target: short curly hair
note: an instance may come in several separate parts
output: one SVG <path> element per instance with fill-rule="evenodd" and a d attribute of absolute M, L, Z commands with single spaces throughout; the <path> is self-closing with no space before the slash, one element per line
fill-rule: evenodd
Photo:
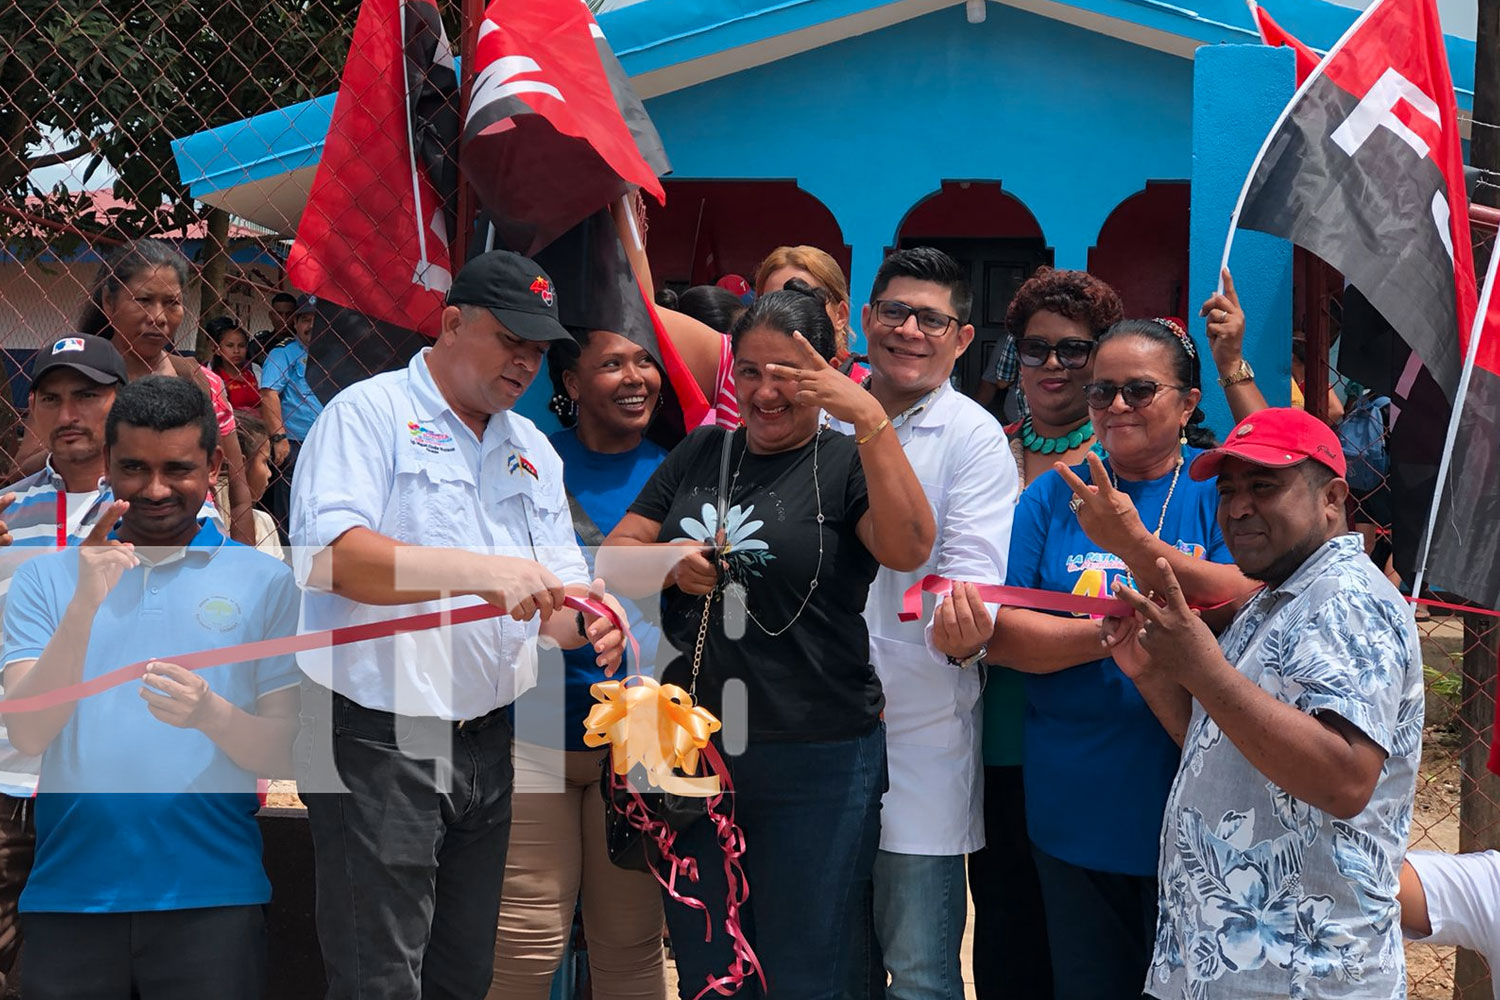
<path fill-rule="evenodd" d="M 1111 326 L 1123 318 L 1123 307 L 1120 297 L 1110 285 L 1084 271 L 1055 269 L 1043 265 L 1019 288 L 1007 309 L 1006 326 L 1012 337 L 1018 339 L 1024 336 L 1027 325 L 1037 312 L 1050 311 L 1086 325 L 1096 340 Z"/>

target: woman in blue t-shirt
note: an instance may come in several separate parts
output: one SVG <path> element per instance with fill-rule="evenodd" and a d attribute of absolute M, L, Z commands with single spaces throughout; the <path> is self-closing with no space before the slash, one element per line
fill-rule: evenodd
<path fill-rule="evenodd" d="M 560 712 L 556 686 L 544 682 L 518 704 L 512 829 L 499 920 L 491 998 L 542 1000 L 547 997 L 570 935 L 576 903 L 582 899 L 594 996 L 600 1000 L 665 996 L 661 893 L 653 876 L 612 865 L 604 841 L 605 820 L 599 784 L 608 747 L 589 750 L 582 741 L 585 718 L 594 701 L 588 689 L 605 676 L 590 649 L 563 650 Z M 573 330 L 576 341 L 554 342 L 547 361 L 556 391 L 552 407 L 566 427 L 549 438 L 563 462 L 565 484 L 577 534 L 592 570 L 594 550 L 615 526 L 665 456 L 665 449 L 644 438 L 660 399 L 663 376 L 648 350 L 613 331 Z M 641 645 L 642 671 L 652 672 L 660 630 L 626 600 L 632 631 Z"/>
<path fill-rule="evenodd" d="M 1163 810 L 1180 751 L 1135 686 L 1109 658 L 1102 659 L 1096 621 L 1018 609 L 1002 609 L 989 637 L 990 659 L 1027 674 L 1023 765 L 1027 821 L 1040 877 L 1057 1000 L 1138 999 L 1150 964 L 1155 931 L 1157 853 Z M 1044 472 L 1022 494 L 1014 519 L 1007 584 L 1091 596 L 1109 596 L 1114 580 L 1137 578 L 1143 592 L 1161 585 L 1155 559 L 1167 557 L 1191 601 L 1212 606 L 1253 589 L 1232 563 L 1216 522 L 1216 483 L 1192 481 L 1185 468 L 1214 438 L 1202 425 L 1200 367 L 1196 348 L 1173 320 L 1127 320 L 1115 324 L 1100 338 L 1085 398 L 1104 454 L 1071 470 L 1090 486 L 1104 475 L 1128 502 L 1091 494 L 1086 503 L 1057 471 Z M 960 635 L 952 612 L 935 617 L 935 640 L 950 653 L 972 643 L 972 634 Z M 971 587 L 961 587 L 954 596 L 979 623 L 964 631 L 984 630 L 988 613 Z"/>

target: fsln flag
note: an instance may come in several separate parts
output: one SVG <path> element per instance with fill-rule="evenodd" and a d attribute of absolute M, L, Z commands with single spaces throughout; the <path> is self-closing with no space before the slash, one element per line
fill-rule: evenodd
<path fill-rule="evenodd" d="M 1246 182 L 1236 224 L 1286 238 L 1321 257 L 1364 294 L 1416 352 L 1451 399 L 1459 378 L 1462 348 L 1476 308 L 1471 245 L 1456 106 L 1435 0 L 1375 0 L 1301 85 L 1268 136 Z"/>
<path fill-rule="evenodd" d="M 1296 80 L 1299 86 L 1310 76 L 1320 60 L 1319 55 L 1285 30 L 1254 0 L 1246 0 L 1252 17 L 1262 40 L 1265 44 L 1275 47 L 1284 46 L 1292 48 L 1295 52 Z"/>
<path fill-rule="evenodd" d="M 1497 286 L 1500 250 L 1492 248 L 1481 311 L 1470 335 L 1464 339 L 1465 370 L 1461 378 L 1442 469 L 1426 565 L 1429 585 L 1500 611 L 1500 497 L 1500 290 Z"/>
<path fill-rule="evenodd" d="M 651 426 L 650 437 L 667 448 L 675 445 L 687 432 L 701 423 L 709 408 L 693 376 L 661 326 L 652 303 L 647 300 L 631 266 L 622 239 L 634 239 L 632 232 L 620 232 L 610 210 L 602 209 L 537 253 L 536 260 L 553 279 L 558 295 L 559 321 L 571 329 L 603 330 L 616 333 L 642 346 L 656 361 L 663 374 L 662 410 Z"/>
<path fill-rule="evenodd" d="M 671 170 L 658 133 L 588 8 L 579 0 L 492 0 L 478 29 L 475 76 L 465 123 L 461 156 L 464 172 L 496 227 L 500 244 L 531 256 L 597 211 L 614 203 L 634 185 L 663 203 L 665 195 L 658 178 Z"/>
<path fill-rule="evenodd" d="M 454 151 L 458 133 L 458 85 L 451 48 L 433 0 L 363 0 L 323 152 L 288 261 L 290 283 L 328 303 L 353 309 L 374 321 L 435 337 L 452 270 L 449 248 L 457 175 Z"/>

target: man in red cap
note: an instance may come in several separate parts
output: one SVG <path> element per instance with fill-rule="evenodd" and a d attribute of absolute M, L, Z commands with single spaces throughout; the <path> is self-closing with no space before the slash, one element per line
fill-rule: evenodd
<path fill-rule="evenodd" d="M 1410 824 L 1424 713 L 1419 642 L 1412 611 L 1346 527 L 1345 459 L 1332 429 L 1299 409 L 1265 409 L 1243 419 L 1224 444 L 1197 457 L 1189 472 L 1198 481 L 1218 476 L 1220 529 L 1240 571 L 1264 584 L 1217 640 L 1191 608 L 1164 560 L 1165 591 L 1147 596 L 1117 584 L 1115 592 L 1135 609 L 1131 618 L 1103 620 L 1103 640 L 1184 750 L 1165 813 L 1160 862 L 1158 932 L 1145 992 L 1158 998 L 1343 997 L 1392 998 L 1405 995 L 1405 969 L 1396 892 Z"/>

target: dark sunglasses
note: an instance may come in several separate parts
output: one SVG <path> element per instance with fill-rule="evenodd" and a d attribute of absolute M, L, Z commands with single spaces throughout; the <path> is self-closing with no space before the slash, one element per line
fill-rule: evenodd
<path fill-rule="evenodd" d="M 1059 363 L 1063 368 L 1074 370 L 1086 367 L 1096 346 L 1095 341 L 1078 338 L 1064 339 L 1054 344 L 1040 338 L 1024 338 L 1017 341 L 1015 346 L 1020 363 L 1027 367 L 1040 367 L 1046 364 L 1050 355 L 1055 353 Z"/>
<path fill-rule="evenodd" d="M 1187 386 L 1167 385 L 1145 379 L 1130 380 L 1124 385 L 1101 382 L 1090 383 L 1084 387 L 1084 394 L 1087 405 L 1092 409 L 1101 410 L 1108 409 L 1113 403 L 1117 395 L 1122 397 L 1126 406 L 1133 410 L 1150 405 L 1164 389 L 1175 389 L 1186 392 Z"/>

